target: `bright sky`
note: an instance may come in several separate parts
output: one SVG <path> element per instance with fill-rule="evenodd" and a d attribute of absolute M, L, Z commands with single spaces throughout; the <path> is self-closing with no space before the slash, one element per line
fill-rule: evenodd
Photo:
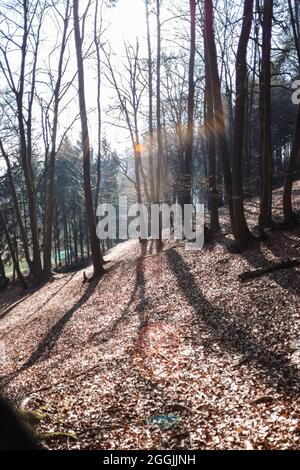
<path fill-rule="evenodd" d="M 124 41 L 135 44 L 137 37 L 139 40 L 141 53 L 146 55 L 146 34 L 145 11 L 144 0 L 119 0 L 115 8 L 105 9 L 105 22 L 108 26 L 105 36 L 109 42 L 112 52 L 116 54 L 121 68 L 121 61 L 125 54 Z M 120 152 L 124 149 L 124 144 L 128 139 L 128 132 L 115 126 L 104 124 L 104 130 L 107 137 Z M 104 85 L 102 89 L 102 102 L 104 111 L 110 103 L 111 105 L 111 98 L 115 94 Z M 103 117 L 104 121 L 114 122 L 113 116 L 107 116 L 103 112 Z M 92 93 L 88 93 L 91 100 L 92 97 Z M 91 76 L 90 79 L 91 84 L 93 80 Z"/>
<path fill-rule="evenodd" d="M 115 64 L 118 72 L 122 71 L 122 64 L 125 54 L 124 41 L 135 45 L 137 37 L 140 41 L 140 57 L 147 58 L 145 10 L 145 0 L 118 0 L 116 6 L 111 8 L 103 7 L 103 26 L 106 30 L 103 39 L 108 43 L 111 50 L 115 55 Z M 59 51 L 59 42 L 62 34 L 57 34 L 57 21 L 58 15 L 52 10 L 51 14 L 47 13 L 42 28 L 42 39 L 39 55 L 38 70 L 44 69 L 47 64 L 55 72 L 57 68 L 57 55 Z M 103 133 L 117 150 L 121 152 L 130 147 L 130 142 L 128 132 L 110 124 L 118 122 L 112 114 L 107 115 L 105 111 L 109 105 L 116 103 L 116 95 L 103 80 L 102 93 L 102 103 Z M 97 81 L 95 58 L 90 58 L 85 64 L 86 97 L 89 110 L 96 109 Z M 70 101 L 68 108 L 60 117 L 60 132 L 62 133 L 78 113 L 78 98 L 76 94 L 77 79 L 74 83 L 75 87 L 66 95 L 66 101 Z M 74 74 L 76 67 L 74 44 L 74 34 L 70 35 L 70 47 L 71 59 L 68 65 L 68 72 L 65 78 L 65 82 Z M 90 44 L 93 37 L 93 7 L 90 8 L 90 15 L 87 19 L 85 33 L 85 48 Z M 46 102 L 49 98 L 47 87 L 42 81 L 49 82 L 49 77 L 44 74 L 38 77 L 37 89 L 39 96 L 44 98 Z M 91 142 L 96 144 L 97 130 L 96 112 L 90 111 L 89 116 Z M 176 0 L 172 2 L 166 0 L 162 5 L 161 17 L 163 21 L 167 15 L 172 16 L 167 10 L 177 3 L 182 6 L 187 0 L 182 1 Z M 17 76 L 20 59 L 19 53 L 11 52 L 9 59 Z M 152 15 L 151 26 L 154 55 L 156 46 L 156 17 Z M 68 134 L 75 144 L 80 132 L 79 121 Z M 35 113 L 38 122 L 40 116 L 40 109 L 36 104 Z M 168 22 L 163 28 L 163 32 L 167 37 L 166 30 L 172 25 Z M 55 54 L 49 54 L 55 45 L 58 46 Z M 2 89 L 5 81 L 1 74 L 0 83 Z M 87 2 L 80 1 L 82 11 Z M 20 42 L 21 35 L 17 36 L 15 41 Z M 71 20 L 70 27 L 74 27 Z M 1 29 L 4 23 L 0 22 Z"/>

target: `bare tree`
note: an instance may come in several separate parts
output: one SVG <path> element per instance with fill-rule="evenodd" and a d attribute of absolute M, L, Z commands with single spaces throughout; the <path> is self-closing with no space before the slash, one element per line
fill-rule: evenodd
<path fill-rule="evenodd" d="M 264 3 L 262 23 L 263 36 L 262 53 L 262 61 L 260 77 L 260 110 L 261 132 L 261 195 L 260 206 L 259 227 L 260 235 L 263 239 L 265 235 L 265 228 L 272 227 L 272 143 L 271 120 L 271 44 L 272 30 L 273 8 L 273 0 L 265 0 Z"/>
<path fill-rule="evenodd" d="M 57 140 L 59 109 L 61 98 L 61 89 L 63 73 L 64 57 L 68 39 L 68 29 L 71 12 L 70 5 L 70 0 L 66 0 L 65 14 L 63 18 L 63 28 L 61 45 L 58 63 L 58 68 L 56 82 L 54 87 L 53 98 L 54 105 L 53 108 L 53 117 L 51 129 L 51 144 L 49 161 L 47 161 L 46 176 L 47 174 L 46 183 L 45 223 L 44 232 L 44 274 L 49 277 L 51 270 L 52 236 L 53 230 L 54 198 L 54 188 L 55 166 L 55 161 L 58 149 Z"/>
<path fill-rule="evenodd" d="M 216 167 L 216 147 L 214 115 L 214 111 L 212 87 L 208 59 L 207 38 L 204 34 L 205 62 L 205 101 L 204 99 L 205 109 L 204 123 L 205 131 L 205 137 L 207 149 L 208 165 L 208 200 L 210 216 L 210 228 L 211 232 L 215 232 L 220 229 L 218 209 L 218 199 Z"/>
<path fill-rule="evenodd" d="M 192 204 L 192 170 L 193 148 L 194 125 L 195 93 L 195 87 L 194 74 L 195 64 L 196 42 L 196 0 L 190 0 L 189 4 L 190 6 L 190 53 L 189 62 L 188 85 L 188 101 L 187 105 L 188 119 L 185 140 L 182 168 L 182 197 L 181 204 Z"/>
<path fill-rule="evenodd" d="M 299 104 L 297 112 L 294 136 L 292 146 L 290 157 L 288 163 L 284 187 L 283 202 L 283 210 L 285 221 L 288 225 L 293 225 L 296 221 L 296 217 L 292 207 L 292 192 L 293 184 L 296 174 L 297 159 L 298 159 L 300 148 L 300 106 Z M 294 40 L 299 67 L 300 65 L 300 42 L 299 19 L 299 2 L 296 0 L 294 2 L 294 9 L 291 0 L 288 0 L 288 5 Z"/>
<path fill-rule="evenodd" d="M 32 114 L 35 92 L 37 72 L 37 61 L 40 44 L 40 38 L 41 28 L 47 4 L 38 0 L 31 2 L 28 0 L 23 0 L 17 8 L 18 13 L 22 19 L 22 26 L 17 25 L 21 30 L 21 41 L 19 44 L 12 35 L 1 31 L 1 34 L 4 38 L 0 48 L 1 55 L 0 66 L 8 86 L 15 100 L 15 112 L 18 124 L 20 155 L 27 193 L 31 234 L 33 260 L 29 265 L 36 284 L 40 281 L 42 274 L 42 267 L 40 251 L 38 222 L 37 209 L 37 195 L 35 178 L 32 159 Z M 20 53 L 20 60 L 18 68 L 15 71 L 12 66 L 13 59 L 10 59 L 10 51 L 14 52 L 15 47 Z M 14 20 L 7 18 L 8 25 Z M 30 50 L 30 59 L 28 59 Z M 13 15 L 14 11 L 10 13 Z"/>
<path fill-rule="evenodd" d="M 232 180 L 228 147 L 224 114 L 221 92 L 221 86 L 218 67 L 216 47 L 214 31 L 213 10 L 213 5 L 212 0 L 204 0 L 204 33 L 206 37 L 207 45 L 207 54 L 214 106 L 214 130 L 217 144 L 222 163 L 225 189 L 228 202 L 231 225 L 234 228 L 234 220 L 232 200 Z"/>
<path fill-rule="evenodd" d="M 148 138 L 149 142 L 149 148 L 148 152 L 149 156 L 149 175 L 150 191 L 151 201 L 154 202 L 155 187 L 154 180 L 154 167 L 153 160 L 154 150 L 153 146 L 154 142 L 153 116 L 153 73 L 152 54 L 151 35 L 150 31 L 149 8 L 149 0 L 145 0 L 146 14 L 147 39 L 148 57 L 148 83 L 149 105 L 149 134 Z"/>
<path fill-rule="evenodd" d="M 96 53 L 96 59 L 97 81 L 97 175 L 96 180 L 95 203 L 95 209 L 96 211 L 99 201 L 99 194 L 101 179 L 101 155 L 102 133 L 102 123 L 101 100 L 101 47 L 102 21 L 102 9 L 103 3 L 101 3 L 101 7 L 99 9 L 99 0 L 96 0 L 95 6 L 94 21 L 94 42 Z M 99 18 L 100 20 L 100 26 L 99 23 Z"/>
<path fill-rule="evenodd" d="M 233 231 L 236 243 L 242 249 L 246 247 L 253 237 L 248 227 L 245 216 L 243 200 L 243 182 L 242 165 L 244 146 L 245 116 L 247 89 L 247 50 L 253 19 L 253 0 L 247 0 L 244 2 L 243 21 L 236 58 L 236 95 L 235 108 L 234 131 L 234 145 L 232 170 L 233 184 L 233 201 L 234 223 Z"/>
<path fill-rule="evenodd" d="M 83 155 L 84 188 L 90 240 L 92 257 L 94 272 L 94 277 L 103 274 L 104 270 L 102 257 L 100 249 L 100 244 L 96 232 L 96 226 L 94 214 L 90 175 L 90 145 L 87 114 L 85 95 L 85 90 L 84 73 L 82 47 L 83 43 L 83 35 L 82 30 L 80 31 L 79 9 L 78 0 L 73 0 L 74 30 L 76 53 L 78 73 L 78 89 L 79 105 L 81 121 Z"/>
<path fill-rule="evenodd" d="M 125 68 L 126 74 L 121 77 L 114 69 L 110 54 L 105 51 L 106 63 L 109 73 L 105 75 L 107 79 L 116 92 L 117 96 L 118 104 L 117 108 L 124 120 L 129 133 L 133 151 L 134 158 L 135 176 L 134 184 L 137 197 L 137 202 L 141 203 L 143 199 L 143 189 L 146 201 L 150 203 L 150 197 L 147 178 L 142 164 L 143 147 L 141 143 L 139 127 L 139 117 L 142 99 L 145 88 L 145 80 L 141 79 L 142 75 L 139 60 L 139 44 L 137 40 L 135 48 L 128 44 L 125 45 L 126 53 L 126 61 L 123 65 Z"/>
<path fill-rule="evenodd" d="M 0 225 L 3 227 L 7 243 L 12 261 L 13 262 L 14 270 L 16 271 L 19 281 L 20 281 L 23 288 L 27 288 L 27 285 L 25 280 L 22 274 L 18 260 L 16 254 L 13 242 L 11 239 L 7 225 L 5 219 L 2 208 L 0 206 Z"/>

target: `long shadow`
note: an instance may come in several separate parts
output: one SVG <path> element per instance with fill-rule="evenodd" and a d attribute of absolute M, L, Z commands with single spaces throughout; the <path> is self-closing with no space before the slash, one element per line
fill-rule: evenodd
<path fill-rule="evenodd" d="M 0 309 L 0 320 L 4 319 L 11 311 L 24 301 L 30 297 L 34 293 L 29 293 L 31 294 L 24 295 L 20 300 L 16 301 L 15 300 L 10 303 L 9 302 L 9 306 L 6 309 L 2 311 Z M 7 305 L 7 304 L 5 305 L 6 307 Z"/>
<path fill-rule="evenodd" d="M 64 329 L 73 316 L 75 312 L 83 306 L 87 302 L 94 292 L 100 280 L 96 279 L 87 284 L 87 288 L 82 296 L 50 329 L 44 338 L 40 342 L 35 350 L 24 364 L 16 371 L 1 378 L 1 386 L 6 385 L 9 381 L 13 379 L 22 372 L 28 369 L 34 365 L 42 361 L 47 359 L 50 355 Z"/>
<path fill-rule="evenodd" d="M 289 243 L 291 240 L 287 233 L 282 233 L 278 243 L 277 244 L 273 238 L 268 239 L 264 242 L 266 246 L 273 254 L 275 256 L 280 259 L 286 259 L 299 256 L 299 249 L 296 250 L 289 247 Z M 294 294 L 300 297 L 300 284 L 295 273 L 295 269 L 286 269 L 282 276 L 283 271 L 277 271 L 266 274 L 279 285 Z M 267 259 L 262 251 L 262 246 L 260 242 L 255 247 L 255 253 L 250 249 L 245 250 L 242 255 L 252 267 L 256 269 L 270 264 L 270 260 Z M 292 233 L 297 234 L 294 230 Z"/>
<path fill-rule="evenodd" d="M 135 299 L 139 286 L 139 280 L 136 275 L 135 283 L 129 300 L 123 310 L 121 315 L 108 327 L 108 330 L 104 336 L 99 332 L 94 333 L 89 339 L 89 341 L 95 341 L 95 344 L 98 345 L 107 342 L 112 339 L 115 334 L 122 323 L 127 320 L 130 308 Z"/>
<path fill-rule="evenodd" d="M 136 268 L 135 283 L 129 300 L 123 310 L 121 315 L 112 323 L 105 335 L 106 336 L 101 336 L 101 333 L 96 332 L 90 337 L 90 341 L 94 341 L 96 338 L 96 344 L 98 345 L 106 342 L 110 340 L 116 333 L 121 324 L 128 319 L 128 316 L 130 308 L 136 298 L 138 293 L 139 298 L 139 302 L 137 307 L 137 311 L 139 315 L 141 324 L 144 320 L 143 318 L 144 308 L 143 304 L 145 295 L 144 268 L 143 264 L 144 262 L 144 258 L 147 253 L 147 244 L 141 244 L 141 255 L 136 261 Z M 122 265 L 125 261 L 119 261 L 112 266 L 111 269 L 112 270 L 118 265 Z"/>
<path fill-rule="evenodd" d="M 167 253 L 168 262 L 176 277 L 179 286 L 185 296 L 186 300 L 197 313 L 199 322 L 202 326 L 206 326 L 212 334 L 212 343 L 219 342 L 222 348 L 230 352 L 236 352 L 249 356 L 250 360 L 254 363 L 263 381 L 267 382 L 271 386 L 279 391 L 287 394 L 291 394 L 295 393 L 294 384 L 299 382 L 296 367 L 291 366 L 284 354 L 271 351 L 265 346 L 257 341 L 255 337 L 248 329 L 234 321 L 231 315 L 210 303 L 205 298 L 182 256 L 174 250 L 169 250 Z"/>
<path fill-rule="evenodd" d="M 144 258 L 147 254 L 147 244 L 143 243 L 141 247 L 142 252 L 141 257 L 137 260 L 136 273 L 136 277 L 138 286 L 139 294 L 139 301 L 136 309 L 139 317 L 139 322 L 140 324 L 139 329 L 143 328 L 147 324 L 148 320 L 147 316 L 145 314 L 145 310 L 148 304 L 148 301 L 146 297 L 145 284 L 145 275 L 144 262 Z"/>
<path fill-rule="evenodd" d="M 32 314 L 32 316 L 36 314 L 39 311 L 46 305 L 61 291 L 65 288 L 65 286 L 69 284 L 73 278 L 77 273 L 75 271 L 57 290 L 53 293 L 40 305 L 37 308 Z"/>
<path fill-rule="evenodd" d="M 3 311 L 2 312 L 0 308 L 0 320 L 4 319 L 10 312 L 20 304 L 38 291 L 38 289 L 35 289 L 35 290 L 29 293 L 25 293 L 20 300 L 11 302 L 6 310 Z M 69 278 L 58 290 L 53 293 L 40 305 L 38 307 L 32 314 L 33 315 L 39 311 L 41 309 L 55 297 L 68 283 L 72 280 L 76 273 L 75 271 Z M 46 284 L 42 284 L 39 288 L 43 287 Z"/>

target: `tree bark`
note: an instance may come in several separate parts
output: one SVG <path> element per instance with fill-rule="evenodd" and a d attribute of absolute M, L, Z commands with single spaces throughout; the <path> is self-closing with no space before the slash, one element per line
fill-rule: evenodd
<path fill-rule="evenodd" d="M 227 141 L 226 136 L 226 130 L 224 112 L 221 93 L 221 86 L 218 67 L 216 47 L 213 20 L 213 7 L 212 0 L 204 0 L 204 30 L 207 42 L 207 51 L 210 77 L 212 85 L 212 89 L 214 105 L 214 130 L 221 160 L 224 179 L 225 188 L 229 210 L 230 219 L 232 228 L 234 227 L 234 220 L 232 198 L 232 179 Z"/>
<path fill-rule="evenodd" d="M 239 41 L 236 59 L 236 96 L 235 109 L 234 132 L 234 142 L 232 171 L 233 189 L 233 201 L 234 223 L 233 232 L 237 245 L 243 250 L 253 238 L 247 224 L 244 210 L 243 195 L 243 178 L 242 165 L 244 146 L 245 120 L 245 115 L 247 91 L 247 50 L 253 19 L 253 0 L 245 0 L 244 4 L 243 21 L 241 33 Z"/>
<path fill-rule="evenodd" d="M 181 203 L 184 208 L 184 204 L 192 204 L 192 169 L 193 147 L 194 128 L 195 88 L 194 75 L 195 63 L 196 41 L 196 0 L 190 0 L 190 52 L 189 63 L 188 86 L 188 119 L 185 140 L 185 146 L 183 158 L 182 188 L 182 199 Z"/>
<path fill-rule="evenodd" d="M 284 186 L 283 203 L 283 210 L 285 223 L 289 225 L 293 225 L 296 223 L 297 219 L 292 207 L 292 193 L 293 183 L 295 179 L 297 170 L 297 164 L 300 148 L 300 104 L 297 110 L 295 129 L 291 153 L 288 164 Z M 295 0 L 295 11 L 293 11 L 291 0 L 288 0 L 288 3 L 291 23 L 293 31 L 294 41 L 296 49 L 299 67 L 300 67 L 300 37 L 298 33 L 299 30 L 298 19 L 299 2 Z"/>
<path fill-rule="evenodd" d="M 49 163 L 48 181 L 46 183 L 46 199 L 44 241 L 44 274 L 47 278 L 50 274 L 52 265 L 51 261 L 52 245 L 53 224 L 54 204 L 54 187 L 55 167 L 55 163 L 57 152 L 57 139 L 58 119 L 60 99 L 60 94 L 62 78 L 64 56 L 67 40 L 67 33 L 70 14 L 69 9 L 70 1 L 67 0 L 64 22 L 63 34 L 58 67 L 58 71 L 56 84 L 54 92 L 54 109 L 52 129 L 51 140 L 51 147 Z"/>
<path fill-rule="evenodd" d="M 293 183 L 295 179 L 296 175 L 296 169 L 298 157 L 300 150 L 300 106 L 299 104 L 297 111 L 296 123 L 293 141 L 290 157 L 288 163 L 287 171 L 285 180 L 283 198 L 283 211 L 284 215 L 285 223 L 293 225 L 297 219 L 292 207 L 292 191 Z"/>
<path fill-rule="evenodd" d="M 95 211 L 96 213 L 99 202 L 99 198 L 101 179 L 101 169 L 102 129 L 102 124 L 101 101 L 101 57 L 100 50 L 98 26 L 99 0 L 96 0 L 95 12 L 94 23 L 94 42 L 96 51 L 97 71 L 97 119 L 98 121 L 97 132 L 98 147 L 97 152 L 97 175 L 96 180 L 95 203 Z"/>
<path fill-rule="evenodd" d="M 150 192 L 151 202 L 154 203 L 155 196 L 154 177 L 154 170 L 153 157 L 154 153 L 153 144 L 154 135 L 153 124 L 153 72 L 152 61 L 151 38 L 150 32 L 149 11 L 149 0 L 145 0 L 146 12 L 147 39 L 148 57 L 148 76 L 149 98 L 149 134 L 148 138 L 149 142 L 149 147 L 148 151 L 149 159 L 149 172 L 150 188 Z"/>
<path fill-rule="evenodd" d="M 214 130 L 215 126 L 214 121 L 214 113 L 213 100 L 212 87 L 209 69 L 208 59 L 207 40 L 206 35 L 204 35 L 205 61 L 205 103 L 204 118 L 205 136 L 208 161 L 208 201 L 210 216 L 210 229 L 212 233 L 220 230 L 218 207 L 218 198 L 216 168 L 216 143 Z"/>
<path fill-rule="evenodd" d="M 262 56 L 262 62 L 260 84 L 260 112 L 261 134 L 261 191 L 260 204 L 259 227 L 260 237 L 265 238 L 265 228 L 272 228 L 272 145 L 271 122 L 271 47 L 272 29 L 273 7 L 273 0 L 265 0 L 263 11 L 263 33 Z"/>
<path fill-rule="evenodd" d="M 14 208 L 16 214 L 17 220 L 19 226 L 20 232 L 24 253 L 25 258 L 31 275 L 34 274 L 32 261 L 30 257 L 28 242 L 27 235 L 24 224 L 22 218 L 21 212 L 18 200 L 15 186 L 14 182 L 10 163 L 9 158 L 7 154 L 4 149 L 3 144 L 0 138 L 0 146 L 1 152 L 5 160 L 7 168 L 7 174 L 11 192 Z"/>
<path fill-rule="evenodd" d="M 23 288 L 27 288 L 27 285 L 25 280 L 21 272 L 19 264 L 10 235 L 7 226 L 1 207 L 0 210 L 0 223 L 3 227 L 7 243 L 10 253 L 13 264 L 14 269 L 17 273 L 19 279 L 21 283 Z"/>
<path fill-rule="evenodd" d="M 161 34 L 160 11 L 160 4 L 161 0 L 157 0 L 156 4 L 157 8 L 157 63 L 156 92 L 156 101 L 157 99 L 156 108 L 156 119 L 157 147 L 157 154 L 156 177 L 156 203 L 159 203 L 160 199 L 161 187 L 161 168 L 163 147 L 162 142 L 162 137 L 161 114 Z"/>
<path fill-rule="evenodd" d="M 90 175 L 90 145 L 85 95 L 84 80 L 84 72 L 82 52 L 82 39 L 80 31 L 79 11 L 78 0 L 73 0 L 74 30 L 76 53 L 78 73 L 78 89 L 82 136 L 83 156 L 84 189 L 86 205 L 88 225 L 94 272 L 94 276 L 102 275 L 104 271 L 100 247 L 100 243 L 97 237 L 96 230 L 96 225 L 94 215 Z"/>

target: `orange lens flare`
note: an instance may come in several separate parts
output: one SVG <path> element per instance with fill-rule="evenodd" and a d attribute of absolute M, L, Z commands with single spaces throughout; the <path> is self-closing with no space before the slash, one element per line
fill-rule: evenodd
<path fill-rule="evenodd" d="M 144 144 L 138 143 L 140 144 L 136 144 L 135 147 L 135 151 L 139 153 L 143 153 L 145 151 L 146 147 Z"/>

